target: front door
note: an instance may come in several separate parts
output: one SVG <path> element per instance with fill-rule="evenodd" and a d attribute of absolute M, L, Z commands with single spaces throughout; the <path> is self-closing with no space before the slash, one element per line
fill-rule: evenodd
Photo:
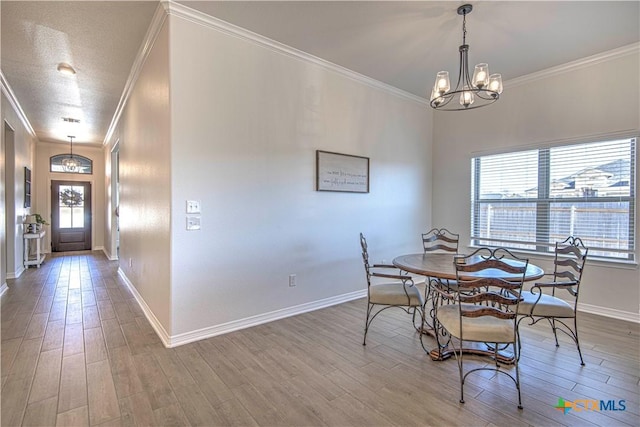
<path fill-rule="evenodd" d="M 91 182 L 59 181 L 52 181 L 51 194 L 52 218 L 52 252 L 59 252 L 85 250 L 91 250 Z"/>

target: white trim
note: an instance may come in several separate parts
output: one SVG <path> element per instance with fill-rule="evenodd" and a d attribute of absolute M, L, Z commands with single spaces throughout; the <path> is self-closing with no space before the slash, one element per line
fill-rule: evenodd
<path fill-rule="evenodd" d="M 316 301 L 282 309 L 241 319 L 173 336 L 171 338 L 169 347 L 174 347 L 200 340 L 255 326 L 277 320 L 320 309 L 365 297 L 368 291 L 364 289 L 344 294 L 335 296 Z"/>
<path fill-rule="evenodd" d="M 387 92 L 399 97 L 413 101 L 425 106 L 430 105 L 428 100 L 374 79 L 310 54 L 224 21 L 188 7 L 183 4 L 172 2 L 164 3 L 168 14 L 194 23 L 199 24 L 223 33 L 249 42 L 277 53 L 286 55 L 296 59 L 311 63 L 373 88 Z"/>
<path fill-rule="evenodd" d="M 632 44 L 621 47 L 583 58 L 557 66 L 549 68 L 505 81 L 504 85 L 505 89 L 569 72 L 607 61 L 612 60 L 630 55 L 640 53 L 640 41 Z"/>
<path fill-rule="evenodd" d="M 581 312 L 589 313 L 602 316 L 636 323 L 640 323 L 640 313 L 636 313 L 592 305 L 590 304 L 578 303 L 577 310 Z"/>
<path fill-rule="evenodd" d="M 123 280 L 135 298 L 138 304 L 143 311 L 147 320 L 148 320 L 165 347 L 170 347 L 171 340 L 169 335 L 141 296 L 121 268 L 118 268 L 118 274 Z"/>
<path fill-rule="evenodd" d="M 106 146 L 113 135 L 118 123 L 145 62 L 152 48 L 166 18 L 165 8 L 161 2 L 157 7 L 149 27 L 136 56 L 122 94 L 104 139 L 102 145 Z"/>
<path fill-rule="evenodd" d="M 22 265 L 21 265 L 18 270 L 17 272 L 11 273 L 8 272 L 7 275 L 7 279 L 18 279 L 22 274 L 25 270 L 24 266 Z"/>
<path fill-rule="evenodd" d="M 277 320 L 320 309 L 365 297 L 368 291 L 365 289 L 331 297 L 316 301 L 282 309 L 201 329 L 172 336 L 169 335 L 138 292 L 121 268 L 118 268 L 118 273 L 134 296 L 143 312 L 165 347 L 170 348 L 196 341 L 255 326 Z"/>
<path fill-rule="evenodd" d="M 102 250 L 107 259 L 111 261 L 115 261 L 119 259 L 117 256 L 113 256 L 107 252 L 106 248 L 102 247 Z"/>
<path fill-rule="evenodd" d="M 5 281 L 0 287 L 0 297 L 2 297 L 8 290 L 9 289 Z"/>
<path fill-rule="evenodd" d="M 37 139 L 36 134 L 29 121 L 17 98 L 1 70 L 0 71 L 0 78 L 1 90 L 5 95 L 8 99 L 9 103 L 15 111 L 18 117 L 27 131 L 33 138 Z"/>

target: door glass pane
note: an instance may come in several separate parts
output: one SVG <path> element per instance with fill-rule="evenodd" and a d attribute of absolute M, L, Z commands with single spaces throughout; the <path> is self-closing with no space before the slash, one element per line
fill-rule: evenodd
<path fill-rule="evenodd" d="M 84 186 L 64 185 L 59 185 L 59 208 L 60 228 L 84 228 Z"/>
<path fill-rule="evenodd" d="M 84 226 L 84 217 L 83 213 L 84 211 L 84 207 L 74 207 L 76 208 L 72 208 L 73 228 L 83 228 Z"/>
<path fill-rule="evenodd" d="M 59 227 L 62 228 L 71 228 L 71 208 L 69 208 L 64 206 L 60 206 L 59 211 Z"/>

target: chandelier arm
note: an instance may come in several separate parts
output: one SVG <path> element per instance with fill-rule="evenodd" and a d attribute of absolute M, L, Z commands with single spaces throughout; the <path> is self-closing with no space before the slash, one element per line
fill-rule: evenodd
<path fill-rule="evenodd" d="M 469 70 L 468 53 L 469 47 L 467 44 L 466 47 L 464 54 L 464 70 L 463 68 L 464 76 L 464 83 L 462 89 L 466 89 L 464 88 L 470 89 L 474 88 L 472 81 L 469 74 Z"/>

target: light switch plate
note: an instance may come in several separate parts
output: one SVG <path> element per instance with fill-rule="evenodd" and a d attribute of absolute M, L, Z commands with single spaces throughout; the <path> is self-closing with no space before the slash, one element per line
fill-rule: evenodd
<path fill-rule="evenodd" d="M 201 211 L 200 205 L 200 201 L 191 200 L 187 200 L 186 203 L 186 213 L 194 214 L 196 213 L 200 213 Z"/>
<path fill-rule="evenodd" d="M 201 228 L 200 217 L 194 216 L 187 216 L 186 221 L 187 219 L 187 223 L 186 228 L 189 231 L 200 230 Z"/>

